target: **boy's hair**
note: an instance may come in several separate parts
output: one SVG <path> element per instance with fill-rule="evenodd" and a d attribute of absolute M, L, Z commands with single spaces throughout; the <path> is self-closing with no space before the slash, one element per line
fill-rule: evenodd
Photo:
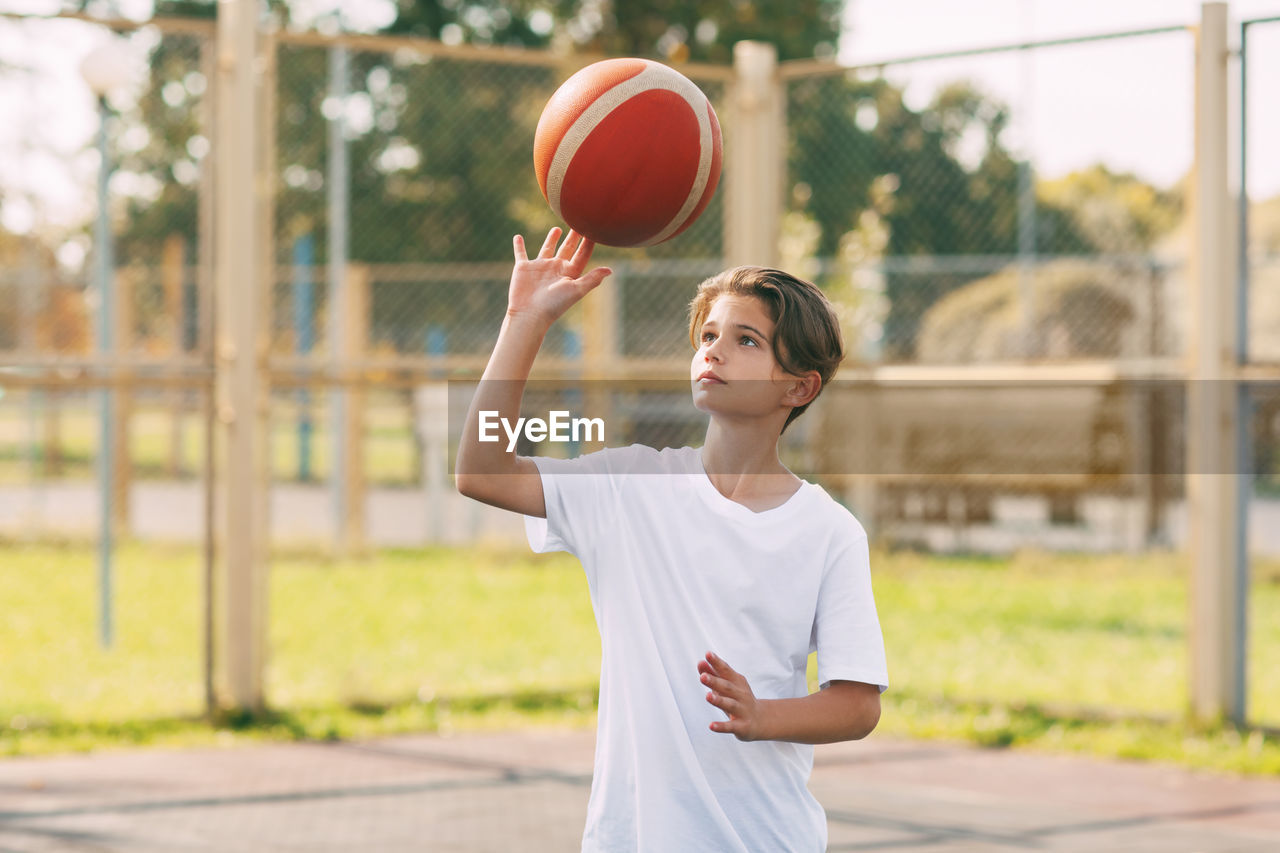
<path fill-rule="evenodd" d="M 717 297 L 727 294 L 756 297 L 762 302 L 775 325 L 773 339 L 770 343 L 780 367 L 795 376 L 815 369 L 821 377 L 820 393 L 833 376 L 844 355 L 843 343 L 838 319 L 829 300 L 817 286 L 780 270 L 753 266 L 742 266 L 724 271 L 702 282 L 689 306 L 690 323 L 689 330 L 690 341 L 696 350 L 699 345 L 699 331 Z M 782 431 L 808 407 L 808 403 L 793 408 Z"/>

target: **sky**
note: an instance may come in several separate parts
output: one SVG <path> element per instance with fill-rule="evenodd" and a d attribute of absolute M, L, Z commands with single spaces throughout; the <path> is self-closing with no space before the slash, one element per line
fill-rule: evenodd
<path fill-rule="evenodd" d="M 923 106 L 941 84 L 963 76 L 1012 107 L 1019 143 L 1028 146 L 1039 175 L 1056 178 L 1100 161 L 1117 170 L 1131 171 L 1160 186 L 1172 184 L 1188 171 L 1193 157 L 1193 37 L 1189 31 L 1171 34 L 1059 47 L 973 59 L 948 60 L 888 67 L 885 77 L 907 85 L 908 105 Z M 1190 0 L 911 0 L 854 0 L 847 6 L 839 58 L 843 64 L 858 64 L 985 46 L 1198 23 L 1201 4 Z M 1280 100 L 1280 22 L 1249 28 L 1249 191 L 1256 199 L 1280 194 L 1280 120 L 1280 112 L 1266 107 Z M 1280 16 L 1280 0 L 1235 0 L 1229 4 L 1229 42 L 1238 47 L 1240 20 Z M 1232 103 L 1233 120 L 1240 110 Z"/>
<path fill-rule="evenodd" d="M 1184 32 L 970 58 L 887 66 L 885 76 L 905 86 L 908 104 L 922 108 L 941 84 L 963 78 L 1010 106 L 1014 120 L 1005 143 L 1030 155 L 1040 178 L 1055 178 L 1101 161 L 1116 171 L 1130 171 L 1159 186 L 1170 186 L 1186 174 L 1192 162 L 1193 40 Z M 0 80 L 0 225 L 13 231 L 74 229 L 93 214 L 97 157 L 91 145 L 97 122 L 92 98 L 79 75 L 79 62 L 104 36 L 94 25 L 26 24 L 20 28 L 0 18 L 0 67 L 9 66 Z M 1192 24 L 1199 20 L 1200 3 L 1178 0 L 850 0 L 838 57 L 844 64 L 861 64 L 952 50 L 1160 26 Z M 1250 31 L 1249 190 L 1255 199 L 1280 195 L 1280 153 L 1280 117 L 1280 111 L 1265 108 L 1280 97 L 1280 23 L 1254 26 Z M 342 5 L 349 28 L 367 30 L 386 23 L 391 0 L 298 0 L 317 20 Z M 1280 0 L 1237 0 L 1230 4 L 1230 39 L 1237 42 L 1240 19 L 1280 16 Z M 59 0 L 0 0 L 0 10 L 42 13 L 57 11 Z M 116 0 L 115 12 L 141 21 L 149 15 L 151 0 Z M 89 248 L 82 237 L 64 243 L 59 255 L 68 266 L 77 266 Z M 118 173 L 112 188 L 120 193 L 145 193 L 149 189 Z M 12 66 L 31 68 L 30 74 L 13 73 Z M 105 14 L 110 4 L 104 0 L 94 11 Z M 978 156 L 981 141 L 973 139 L 972 156 Z M 127 94 L 114 105 L 127 107 Z M 134 46 L 145 47 L 145 33 Z"/>

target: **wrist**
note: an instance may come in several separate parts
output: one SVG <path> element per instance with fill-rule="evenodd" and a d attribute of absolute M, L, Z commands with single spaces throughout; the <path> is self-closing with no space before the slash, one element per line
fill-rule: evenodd
<path fill-rule="evenodd" d="M 502 326 L 502 332 L 512 328 L 523 333 L 536 335 L 540 339 L 544 337 L 554 322 L 554 318 L 549 318 L 533 312 L 525 311 L 514 311 L 507 309 Z"/>
<path fill-rule="evenodd" d="M 778 707 L 777 700 L 757 699 L 757 720 L 753 740 L 771 740 L 778 739 L 776 729 Z"/>

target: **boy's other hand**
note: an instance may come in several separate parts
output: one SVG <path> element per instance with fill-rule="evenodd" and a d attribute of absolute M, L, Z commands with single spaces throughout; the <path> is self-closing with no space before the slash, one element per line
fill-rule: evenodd
<path fill-rule="evenodd" d="M 724 721 L 715 721 L 710 724 L 711 731 L 734 734 L 740 741 L 752 741 L 761 739 L 764 705 L 757 700 L 746 678 L 712 652 L 708 652 L 704 660 L 699 661 L 697 666 L 701 682 L 710 689 L 706 697 L 707 702 L 725 712 L 729 718 Z"/>
<path fill-rule="evenodd" d="M 602 282 L 612 271 L 606 267 L 599 267 L 584 274 L 595 244 L 571 229 L 557 249 L 562 230 L 556 226 L 550 230 L 537 256 L 532 259 L 528 257 L 522 235 L 515 235 L 513 240 L 515 260 L 509 291 L 508 317 L 527 316 L 549 327 L 570 307 Z"/>

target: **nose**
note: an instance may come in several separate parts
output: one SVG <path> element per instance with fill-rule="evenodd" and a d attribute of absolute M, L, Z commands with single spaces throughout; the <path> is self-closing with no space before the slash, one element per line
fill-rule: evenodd
<path fill-rule="evenodd" d="M 713 361 L 722 362 L 723 360 L 719 350 L 720 341 L 721 339 L 717 337 L 714 341 L 704 346 L 704 360 L 709 363 Z"/>

